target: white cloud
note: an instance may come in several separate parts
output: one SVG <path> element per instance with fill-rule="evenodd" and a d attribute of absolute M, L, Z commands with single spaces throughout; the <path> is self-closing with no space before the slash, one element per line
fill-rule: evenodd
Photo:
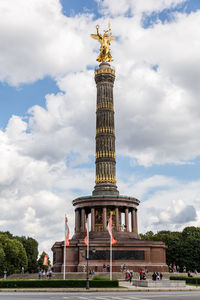
<path fill-rule="evenodd" d="M 156 232 L 160 230 L 169 230 L 174 231 L 181 230 L 187 226 L 200 226 L 200 184 L 199 180 L 188 182 L 183 182 L 173 177 L 157 175 L 152 176 L 144 179 L 138 178 L 135 176 L 128 178 L 124 181 L 119 182 L 121 194 L 132 195 L 141 201 L 138 210 L 139 232 L 144 233 L 150 230 Z"/>
<path fill-rule="evenodd" d="M 65 17 L 62 13 L 62 8 L 59 0 L 14 0 L 1 0 L 0 5 L 1 18 L 0 23 L 0 41 L 1 39 L 0 60 L 1 67 L 0 74 L 0 80 L 8 82 L 13 85 L 17 85 L 23 83 L 32 82 L 47 75 L 54 77 L 69 71 L 84 70 L 87 64 L 92 61 L 91 41 L 87 32 L 88 28 L 87 22 L 91 22 L 92 16 L 87 15 L 70 18 Z"/>
<path fill-rule="evenodd" d="M 167 8 L 172 8 L 182 3 L 188 1 L 186 0 L 147 0 L 149 1 L 143 0 L 121 0 L 116 5 L 116 1 L 112 0 L 96 0 L 99 4 L 101 10 L 103 14 L 111 14 L 112 16 L 123 15 L 127 13 L 131 14 L 132 15 L 136 15 L 144 13 L 149 14 L 153 12 L 158 12 L 163 10 Z"/>
<path fill-rule="evenodd" d="M 140 232 L 145 232 L 149 230 L 156 232 L 160 230 L 181 230 L 187 226 L 200 226 L 200 218 L 199 191 L 199 180 L 191 182 L 185 183 L 176 180 L 172 186 L 167 186 L 163 189 L 154 190 L 151 196 L 149 196 L 147 200 L 141 203 L 139 209 Z"/>
<path fill-rule="evenodd" d="M 94 176 L 87 168 L 77 169 L 65 164 L 65 158 L 57 160 L 48 161 L 40 156 L 37 159 L 23 149 L 23 144 L 30 150 L 32 141 L 30 138 L 30 133 L 24 133 L 23 121 L 18 117 L 12 117 L 5 132 L 0 131 L 0 163 L 1 167 L 0 186 L 1 220 L 0 219 L 1 230 L 13 232 L 13 234 L 31 236 L 37 239 L 40 244 L 40 251 L 44 250 L 51 254 L 50 249 L 55 239 L 63 239 L 64 217 L 64 213 L 68 214 L 71 233 L 73 233 L 74 214 L 72 204 L 72 200 L 79 195 L 78 191 L 81 190 L 86 196 L 94 185 Z M 46 139 L 45 135 L 40 138 Z M 34 134 L 31 133 L 33 139 Z"/>
<path fill-rule="evenodd" d="M 147 166 L 156 163 L 160 164 L 173 162 L 180 163 L 193 159 L 199 155 L 199 143 L 198 132 L 200 128 L 199 115 L 199 99 L 198 101 L 199 87 L 198 80 L 199 76 L 200 64 L 199 43 L 197 37 L 199 31 L 200 13 L 197 12 L 190 15 L 177 15 L 176 22 L 168 24 L 157 24 L 153 28 L 143 29 L 134 19 L 119 17 L 113 20 L 113 26 L 118 33 L 120 42 L 113 44 L 113 55 L 116 60 L 117 78 L 115 86 L 116 104 L 116 115 L 118 138 L 119 145 L 117 149 L 122 153 L 137 159 L 139 164 Z M 152 67 L 156 64 L 158 68 L 156 72 Z M 123 22 L 124 26 L 120 26 Z"/>

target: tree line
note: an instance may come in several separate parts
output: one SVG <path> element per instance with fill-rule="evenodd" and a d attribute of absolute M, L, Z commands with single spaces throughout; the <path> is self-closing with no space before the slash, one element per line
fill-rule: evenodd
<path fill-rule="evenodd" d="M 15 236 L 8 232 L 0 232 L 0 275 L 2 276 L 5 270 L 6 270 L 8 274 L 19 273 L 22 271 L 22 267 L 24 268 L 24 272 L 31 272 L 29 273 L 37 272 L 38 267 L 45 268 L 42 266 L 44 255 L 47 253 L 43 252 L 40 256 L 38 260 L 38 242 L 34 238 L 22 236 Z"/>
<path fill-rule="evenodd" d="M 200 271 L 200 228 L 192 226 L 184 228 L 182 232 L 174 231 L 160 231 L 154 234 L 152 231 L 148 231 L 148 232 L 144 234 L 139 234 L 142 240 L 158 241 L 162 241 L 167 245 L 166 254 L 166 261 L 168 266 L 173 265 L 179 266 L 181 272 L 185 266 L 187 270 L 195 270 Z"/>

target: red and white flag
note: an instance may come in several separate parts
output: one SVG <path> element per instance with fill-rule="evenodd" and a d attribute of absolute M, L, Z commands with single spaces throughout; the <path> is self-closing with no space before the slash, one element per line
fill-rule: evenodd
<path fill-rule="evenodd" d="M 65 217 L 65 246 L 69 246 L 69 228 L 67 223 L 68 221 L 67 217 Z"/>
<path fill-rule="evenodd" d="M 85 225 L 87 234 L 86 233 L 86 237 L 84 239 L 85 244 L 88 245 L 89 229 L 88 226 L 88 217 L 87 217 Z"/>
<path fill-rule="evenodd" d="M 107 229 L 109 233 L 111 239 L 111 243 L 112 245 L 117 243 L 117 239 L 116 241 L 113 237 L 112 230 L 112 220 L 110 215 L 107 227 Z"/>
<path fill-rule="evenodd" d="M 43 261 L 43 265 L 46 266 L 47 266 L 48 260 L 48 254 L 45 254 Z"/>

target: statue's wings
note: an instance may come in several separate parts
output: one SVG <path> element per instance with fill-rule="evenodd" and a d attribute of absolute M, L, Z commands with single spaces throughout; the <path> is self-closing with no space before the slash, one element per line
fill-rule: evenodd
<path fill-rule="evenodd" d="M 99 36 L 96 34 L 91 34 L 90 36 L 94 39 L 99 40 Z"/>

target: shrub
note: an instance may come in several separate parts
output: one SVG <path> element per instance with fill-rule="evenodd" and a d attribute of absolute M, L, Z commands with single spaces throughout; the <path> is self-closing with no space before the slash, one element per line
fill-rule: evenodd
<path fill-rule="evenodd" d="M 90 281 L 90 287 L 97 288 L 107 288 L 118 287 L 119 285 L 118 280 L 108 280 L 102 279 L 104 280 L 98 280 Z"/>
<path fill-rule="evenodd" d="M 170 276 L 170 280 L 185 280 L 187 284 L 200 284 L 200 277 L 195 277 L 179 276 Z"/>
<path fill-rule="evenodd" d="M 184 276 L 170 276 L 170 280 L 185 280 L 189 277 Z"/>
<path fill-rule="evenodd" d="M 0 282 L 0 288 L 85 288 L 86 286 L 86 280 L 7 280 L 3 280 L 1 281 Z M 105 288 L 118 287 L 118 281 L 116 280 L 111 280 L 113 281 L 107 280 L 93 280 L 95 281 L 90 281 L 90 287 L 97 288 Z"/>
<path fill-rule="evenodd" d="M 96 280 L 94 281 L 99 280 L 108 281 L 108 278 L 106 278 L 99 276 L 95 275 L 92 279 L 92 280 Z"/>

